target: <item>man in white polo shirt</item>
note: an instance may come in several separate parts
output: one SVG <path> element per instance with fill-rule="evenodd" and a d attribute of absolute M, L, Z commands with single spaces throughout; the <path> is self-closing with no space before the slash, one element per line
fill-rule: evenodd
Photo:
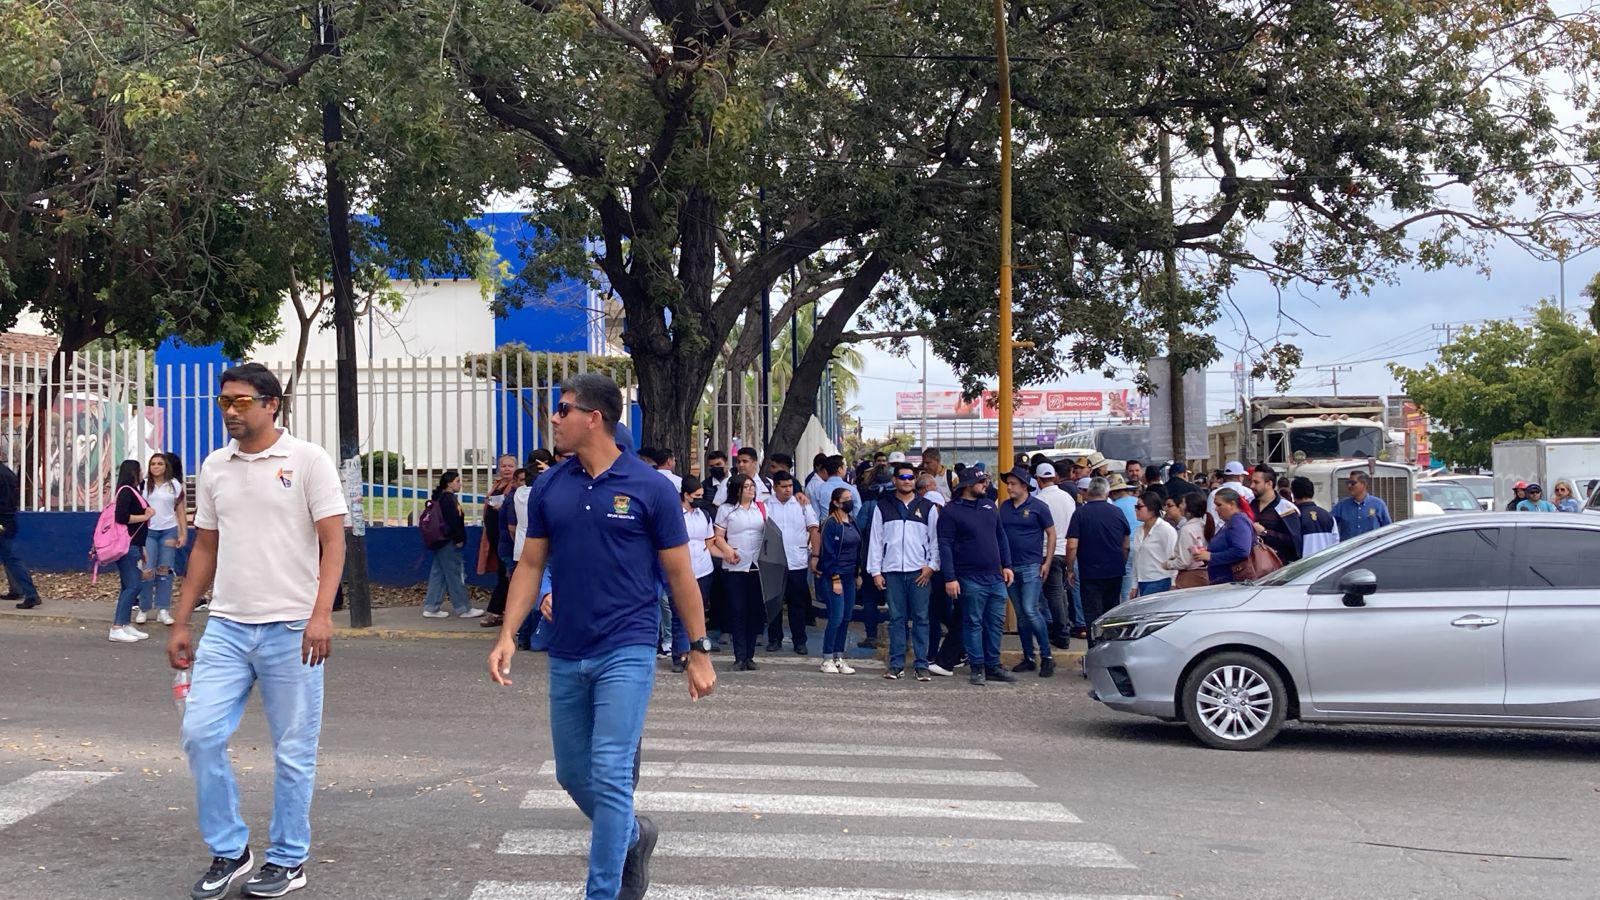
<path fill-rule="evenodd" d="M 261 364 L 248 363 L 223 372 L 218 399 L 230 443 L 206 457 L 197 477 L 194 544 L 167 647 L 170 665 L 193 671 L 181 740 L 196 784 L 198 827 L 214 859 L 191 891 L 192 900 L 210 900 L 224 895 L 255 867 L 227 747 L 253 686 L 259 684 L 275 753 L 274 805 L 264 866 L 244 885 L 244 896 L 278 897 L 303 887 L 310 842 L 310 817 L 323 704 L 323 662 L 331 655 L 332 609 L 344 562 L 344 519 L 347 509 L 336 467 L 322 447 L 298 440 L 274 424 L 284 398 L 278 379 Z M 196 648 L 187 624 L 198 597 L 213 585 L 209 621 Z"/>

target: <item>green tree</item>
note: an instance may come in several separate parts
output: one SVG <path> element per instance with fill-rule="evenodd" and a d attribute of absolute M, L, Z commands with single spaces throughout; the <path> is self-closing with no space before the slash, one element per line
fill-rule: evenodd
<path fill-rule="evenodd" d="M 1593 329 L 1564 318 L 1555 307 L 1546 302 L 1535 309 L 1531 322 L 1524 326 L 1508 320 L 1467 328 L 1440 350 L 1438 361 L 1416 369 L 1390 364 L 1404 391 L 1430 416 L 1432 455 L 1458 465 L 1490 466 L 1495 441 L 1545 437 L 1588 436 L 1600 433 L 1600 382 L 1595 379 L 1600 356 L 1600 338 Z"/>

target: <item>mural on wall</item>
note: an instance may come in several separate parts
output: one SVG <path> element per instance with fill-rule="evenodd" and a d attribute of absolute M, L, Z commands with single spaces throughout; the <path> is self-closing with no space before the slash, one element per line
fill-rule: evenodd
<path fill-rule="evenodd" d="M 165 446 L 165 410 L 148 405 L 138 410 L 130 405 L 105 402 L 102 398 L 80 394 L 56 397 L 44 425 L 42 478 L 26 478 L 32 509 L 94 509 L 108 496 L 121 460 L 134 457 L 142 463 L 153 453 Z M 0 458 L 13 461 L 13 469 L 23 463 L 29 437 L 34 428 L 35 395 L 6 391 L 0 395 L 0 407 L 6 410 L 7 423 L 0 441 Z"/>

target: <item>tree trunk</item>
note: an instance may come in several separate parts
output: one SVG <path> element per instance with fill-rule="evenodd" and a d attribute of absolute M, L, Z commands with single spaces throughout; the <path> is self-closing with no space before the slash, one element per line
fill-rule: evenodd
<path fill-rule="evenodd" d="M 880 251 L 874 251 L 849 280 L 840 295 L 818 323 L 785 394 L 782 409 L 774 424 L 770 451 L 793 454 L 813 411 L 813 404 L 845 328 L 890 268 L 889 258 Z"/>

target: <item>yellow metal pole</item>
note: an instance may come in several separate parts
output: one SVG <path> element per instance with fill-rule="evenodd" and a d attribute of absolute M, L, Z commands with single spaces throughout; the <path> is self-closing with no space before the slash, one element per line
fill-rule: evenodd
<path fill-rule="evenodd" d="M 1012 201 L 1011 188 L 1012 150 L 1011 93 L 1009 63 L 1007 51 L 1007 30 L 1005 0 L 992 0 L 996 34 L 996 52 L 1000 98 L 1000 173 L 999 339 L 998 356 L 998 471 L 1003 472 L 1009 469 L 1014 454 L 1013 435 L 1013 417 L 1014 399 L 1012 349 Z"/>

